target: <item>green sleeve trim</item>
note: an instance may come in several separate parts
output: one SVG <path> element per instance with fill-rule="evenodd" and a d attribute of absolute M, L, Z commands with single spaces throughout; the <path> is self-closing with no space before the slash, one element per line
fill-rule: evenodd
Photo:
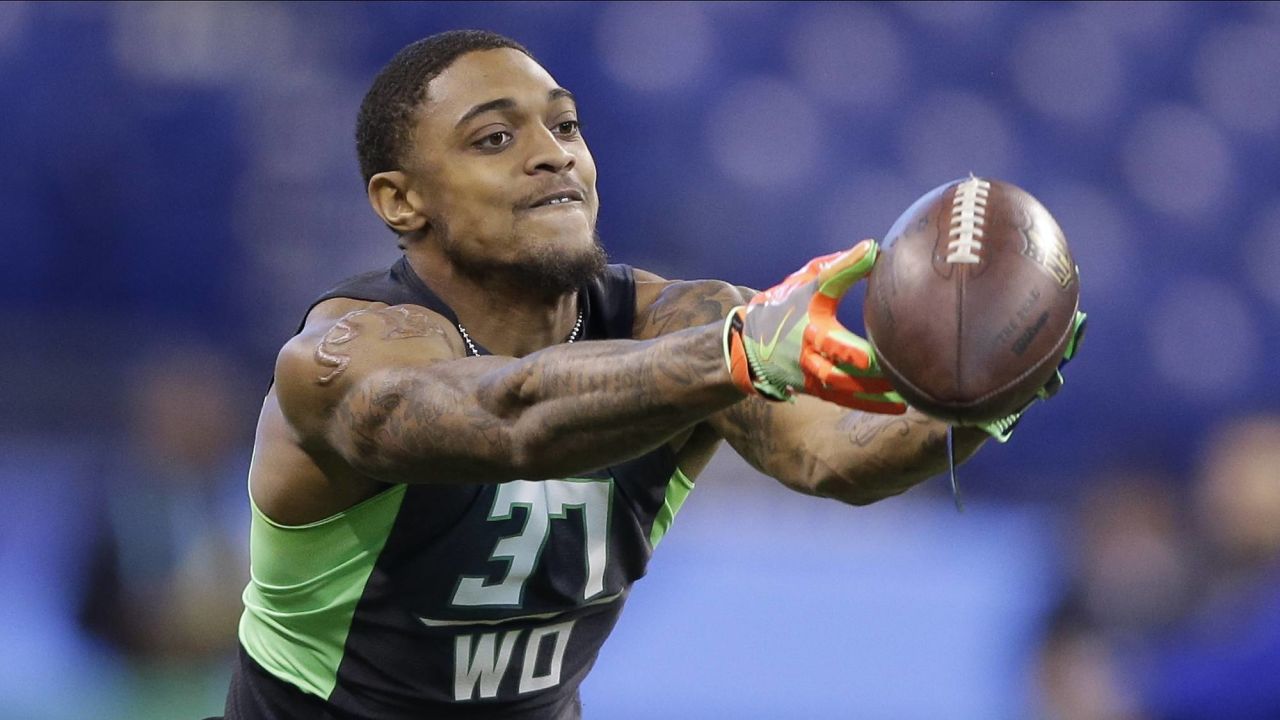
<path fill-rule="evenodd" d="M 268 519 L 251 500 L 250 581 L 243 594 L 245 609 L 240 621 L 239 638 L 247 653 L 267 671 L 309 693 L 325 699 L 333 692 L 355 609 L 397 517 L 408 486 L 398 484 L 342 512 L 318 522 L 300 526 L 285 526 Z"/>
<path fill-rule="evenodd" d="M 650 544 L 652 548 L 656 548 L 670 527 L 674 519 L 694 486 L 693 482 L 678 467 L 668 481 L 663 504 L 656 516 L 650 534 Z"/>

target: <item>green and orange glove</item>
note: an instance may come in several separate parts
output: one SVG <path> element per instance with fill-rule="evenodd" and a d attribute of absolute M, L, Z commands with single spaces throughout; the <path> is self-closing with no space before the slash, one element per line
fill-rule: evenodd
<path fill-rule="evenodd" d="M 1069 363 L 1076 354 L 1080 343 L 1084 336 L 1087 325 L 1087 313 L 1077 310 L 1074 318 L 1071 338 L 1068 342 L 1063 358 L 1054 374 L 1050 379 L 1022 409 L 1006 417 L 978 427 L 1002 444 L 1008 441 L 1014 429 L 1028 408 L 1039 400 L 1047 400 L 1057 394 L 1063 384 L 1064 380 L 1061 370 Z"/>
<path fill-rule="evenodd" d="M 903 414 L 907 406 L 881 373 L 872 345 L 840 324 L 835 313 L 840 300 L 851 287 L 870 273 L 879 252 L 874 240 L 865 240 L 847 251 L 816 258 L 780 284 L 753 297 L 748 304 L 734 308 L 725 320 L 724 343 L 726 361 L 735 383 L 742 391 L 774 400 L 791 400 L 795 393 L 809 394 L 849 408 L 884 414 Z"/>

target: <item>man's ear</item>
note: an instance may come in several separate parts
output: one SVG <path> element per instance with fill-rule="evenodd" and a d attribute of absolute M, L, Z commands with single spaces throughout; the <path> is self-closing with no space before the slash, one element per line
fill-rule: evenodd
<path fill-rule="evenodd" d="M 375 174 L 370 178 L 367 189 L 368 199 L 375 213 L 392 229 L 402 235 L 418 231 L 424 228 L 427 223 L 424 203 L 421 195 L 410 188 L 407 176 L 403 171 L 388 171 Z"/>

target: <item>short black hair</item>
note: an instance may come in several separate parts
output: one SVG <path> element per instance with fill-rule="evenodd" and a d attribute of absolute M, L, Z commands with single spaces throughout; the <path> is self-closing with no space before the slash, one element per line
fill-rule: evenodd
<path fill-rule="evenodd" d="M 515 40 L 493 32 L 478 30 L 454 30 L 433 35 L 417 41 L 401 49 L 379 72 L 362 102 L 357 119 L 356 143 L 361 172 L 366 186 L 373 174 L 397 169 L 409 144 L 415 110 L 425 100 L 428 83 L 447 68 L 459 57 L 469 52 L 505 48 L 516 49 L 533 59 L 529 50 Z"/>

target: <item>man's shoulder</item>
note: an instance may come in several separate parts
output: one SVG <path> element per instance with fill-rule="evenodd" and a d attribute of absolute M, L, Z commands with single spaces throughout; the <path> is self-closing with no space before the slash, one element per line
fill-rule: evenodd
<path fill-rule="evenodd" d="M 750 296 L 750 291 L 719 279 L 702 279 L 686 280 L 665 278 L 653 272 L 635 269 L 636 305 L 635 339 L 648 339 L 723 319 L 733 307 L 746 301 Z"/>

